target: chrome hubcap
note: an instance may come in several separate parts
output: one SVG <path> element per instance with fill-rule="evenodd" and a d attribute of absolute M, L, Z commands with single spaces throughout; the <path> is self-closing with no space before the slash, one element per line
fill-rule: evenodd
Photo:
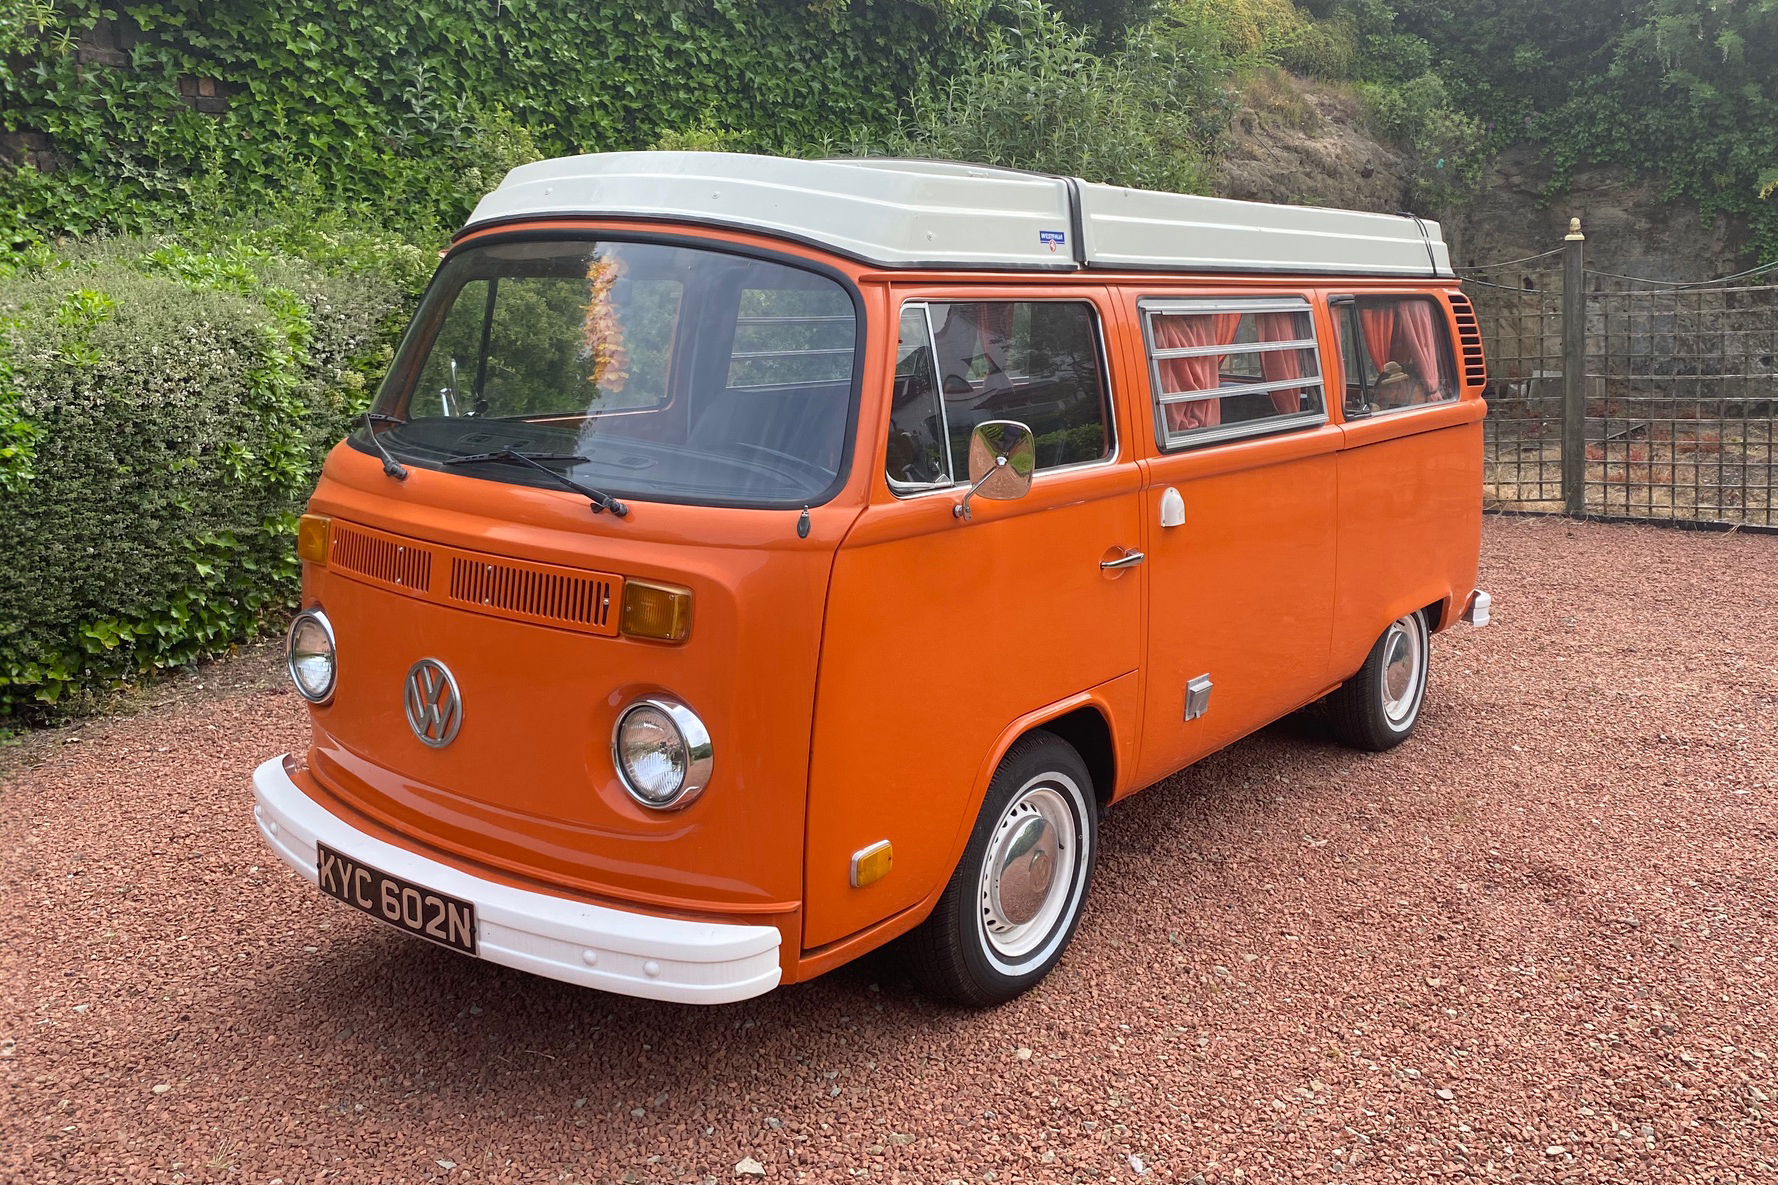
<path fill-rule="evenodd" d="M 999 955 L 1013 959 L 1027 954 L 1042 944 L 1066 906 L 1074 879 L 1074 864 L 1079 858 L 1076 818 L 1060 792 L 1039 783 L 1011 803 L 997 825 L 983 865 L 979 896 L 981 917 L 987 942 Z"/>
<path fill-rule="evenodd" d="M 1402 727 L 1416 712 L 1424 680 L 1426 657 L 1425 639 L 1416 618 L 1408 616 L 1394 622 L 1385 634 L 1383 646 L 1383 707 L 1385 715 L 1392 726 Z"/>

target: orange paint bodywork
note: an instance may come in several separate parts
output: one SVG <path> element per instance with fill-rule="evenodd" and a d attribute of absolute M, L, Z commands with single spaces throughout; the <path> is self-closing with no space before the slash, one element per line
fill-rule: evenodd
<path fill-rule="evenodd" d="M 1353 674 L 1389 620 L 1431 606 L 1434 629 L 1451 624 L 1474 586 L 1480 535 L 1481 389 L 1469 385 L 1456 401 L 1343 424 L 1335 391 L 1325 426 L 1163 454 L 1156 445 L 1138 299 L 1221 294 L 1302 295 L 1313 305 L 1325 376 L 1341 374 L 1328 300 L 1361 293 L 1413 292 L 1438 297 L 1454 344 L 1446 282 L 1166 276 L 878 271 L 809 248 L 737 232 L 683 226 L 688 239 L 749 245 L 825 263 L 855 283 L 865 306 L 861 403 L 845 483 L 798 534 L 798 512 L 632 502 L 628 519 L 593 514 L 577 495 L 413 466 L 405 483 L 389 479 L 373 456 L 344 444 L 330 455 L 309 511 L 393 536 L 407 546 L 679 585 L 693 592 L 690 637 L 677 645 L 474 612 L 326 566 L 305 565 L 303 604 L 324 606 L 338 635 L 338 692 L 313 712 L 314 742 L 298 781 L 322 805 L 386 840 L 497 880 L 646 913 L 777 925 L 786 982 L 820 973 L 919 923 L 951 876 L 999 757 L 1025 730 L 1085 711 L 1103 723 L 1102 800 L 1124 797 L 1316 698 Z M 896 497 L 883 476 L 899 307 L 908 300 L 1086 300 L 1098 311 L 1114 405 L 1116 451 L 1110 460 L 1039 473 L 1024 499 L 973 503 L 973 522 L 954 517 L 957 490 Z M 612 767 L 610 736 L 619 710 L 651 691 L 677 695 L 708 724 L 716 757 L 710 786 L 685 811 L 651 812 L 627 796 Z M 447 663 L 461 684 L 465 725 L 446 749 L 420 746 L 404 720 L 400 685 L 412 662 L 428 654 Z M 882 839 L 893 843 L 893 872 L 859 890 L 847 883 L 851 855 Z M 1183 721 L 1184 683 L 1207 672 L 1216 685 L 1208 715 Z M 1158 501 L 1171 486 L 1187 506 L 1184 526 L 1161 528 Z M 621 221 L 553 221 L 536 228 L 622 232 Z M 1104 572 L 1100 561 L 1140 549 L 1146 563 Z"/>

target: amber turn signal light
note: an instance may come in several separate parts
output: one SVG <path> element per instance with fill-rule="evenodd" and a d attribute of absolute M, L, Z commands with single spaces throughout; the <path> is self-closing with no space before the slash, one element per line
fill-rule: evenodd
<path fill-rule="evenodd" d="M 883 878 L 890 872 L 892 865 L 892 846 L 888 840 L 880 840 L 852 855 L 849 880 L 852 888 L 862 888 Z"/>
<path fill-rule="evenodd" d="M 692 595 L 689 589 L 631 579 L 625 581 L 619 628 L 624 635 L 672 642 L 682 642 L 689 634 Z"/>
<path fill-rule="evenodd" d="M 319 566 L 326 566 L 331 519 L 325 516 L 306 514 L 299 518 L 297 537 L 297 553 L 302 561 Z"/>

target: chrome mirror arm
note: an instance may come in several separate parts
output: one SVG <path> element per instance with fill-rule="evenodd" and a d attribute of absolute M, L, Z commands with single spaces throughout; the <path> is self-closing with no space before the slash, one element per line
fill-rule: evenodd
<path fill-rule="evenodd" d="M 969 488 L 961 502 L 953 506 L 953 517 L 961 518 L 966 522 L 971 521 L 972 515 L 969 503 L 976 491 L 1002 468 L 1008 464 L 1008 459 L 1004 454 L 994 458 L 994 468 L 990 469 Z"/>
<path fill-rule="evenodd" d="M 457 383 L 457 359 L 453 356 L 450 360 L 450 382 L 448 386 L 440 389 L 439 393 L 442 414 L 448 417 L 453 417 L 458 414 Z"/>

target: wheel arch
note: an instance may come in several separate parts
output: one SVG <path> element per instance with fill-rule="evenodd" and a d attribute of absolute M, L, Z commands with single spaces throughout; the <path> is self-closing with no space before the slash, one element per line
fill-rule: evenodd
<path fill-rule="evenodd" d="M 1074 709 L 1027 730 L 1021 737 L 1035 731 L 1048 731 L 1070 744 L 1081 757 L 1093 779 L 1093 793 L 1099 805 L 1104 806 L 1112 800 L 1117 771 L 1117 758 L 1109 721 L 1097 705 L 1088 704 Z"/>
<path fill-rule="evenodd" d="M 1441 632 L 1455 620 L 1451 608 L 1456 598 L 1448 587 L 1422 586 L 1381 602 L 1374 617 L 1369 607 L 1362 611 L 1363 626 L 1357 626 L 1354 616 L 1346 616 L 1340 624 L 1331 674 L 1338 674 L 1341 682 L 1351 678 L 1360 670 L 1371 649 L 1392 622 L 1415 612 L 1424 613 L 1429 635 Z"/>
<path fill-rule="evenodd" d="M 1014 744 L 1032 732 L 1047 731 L 1076 747 L 1092 778 L 1094 798 L 1102 806 L 1117 796 L 1119 772 L 1134 769 L 1134 731 L 1139 721 L 1140 701 L 1135 692 L 1135 672 L 1019 716 L 1000 732 L 977 772 L 957 831 L 951 839 L 944 866 L 953 871 L 964 853 L 994 775 Z M 915 904 L 856 933 L 822 946 L 802 950 L 786 982 L 800 981 L 822 973 L 904 934 L 929 917 L 948 883 L 949 870 Z"/>

